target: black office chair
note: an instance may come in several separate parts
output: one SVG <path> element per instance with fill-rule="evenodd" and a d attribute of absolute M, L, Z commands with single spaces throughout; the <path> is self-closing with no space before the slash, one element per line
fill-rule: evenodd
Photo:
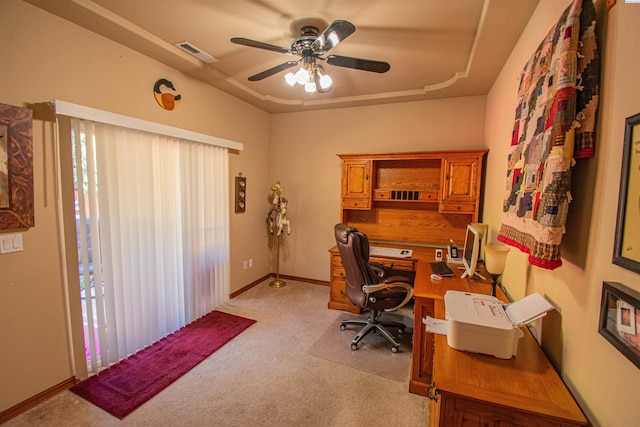
<path fill-rule="evenodd" d="M 413 296 L 412 279 L 404 276 L 389 276 L 391 269 L 369 263 L 369 241 L 367 236 L 356 229 L 340 223 L 334 227 L 335 237 L 337 245 L 346 273 L 346 293 L 352 302 L 363 309 L 371 312 L 367 320 L 344 320 L 339 327 L 344 331 L 348 325 L 358 325 L 363 327 L 351 342 L 351 349 L 356 350 L 361 339 L 372 331 L 381 333 L 392 345 L 391 349 L 394 353 L 398 351 L 400 345 L 386 328 L 397 328 L 399 333 L 404 333 L 405 325 L 399 322 L 379 322 L 382 313 L 396 310 L 408 304 Z"/>

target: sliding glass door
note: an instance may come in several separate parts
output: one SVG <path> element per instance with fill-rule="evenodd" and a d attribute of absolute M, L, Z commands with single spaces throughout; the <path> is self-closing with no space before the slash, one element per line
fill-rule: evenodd
<path fill-rule="evenodd" d="M 229 244 L 228 167 L 227 148 L 81 119 L 72 118 L 71 122 L 74 163 L 75 206 L 83 316 L 85 324 L 85 346 L 90 371 L 95 372 L 132 354 L 207 313 L 229 299 Z"/>

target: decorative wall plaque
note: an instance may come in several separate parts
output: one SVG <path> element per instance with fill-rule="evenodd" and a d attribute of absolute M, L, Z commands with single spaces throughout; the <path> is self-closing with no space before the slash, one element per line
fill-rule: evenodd
<path fill-rule="evenodd" d="M 32 110 L 4 104 L 0 104 L 0 230 L 21 229 L 34 226 L 33 158 L 32 125 Z"/>

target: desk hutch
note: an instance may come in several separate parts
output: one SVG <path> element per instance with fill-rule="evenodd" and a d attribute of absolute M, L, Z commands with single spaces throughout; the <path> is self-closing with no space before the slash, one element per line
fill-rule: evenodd
<path fill-rule="evenodd" d="M 462 151 L 444 151 L 393 153 L 341 154 L 341 188 L 340 221 L 367 234 L 370 240 L 420 243 L 444 246 L 452 239 L 462 245 L 467 224 L 478 221 L 480 210 L 483 162 L 487 150 L 466 150 Z M 345 275 L 339 254 L 335 250 L 330 252 L 330 295 L 329 308 L 361 312 L 348 298 L 345 292 Z M 415 271 L 416 261 L 395 259 L 392 268 Z M 371 257 L 372 261 L 389 264 L 389 259 Z"/>

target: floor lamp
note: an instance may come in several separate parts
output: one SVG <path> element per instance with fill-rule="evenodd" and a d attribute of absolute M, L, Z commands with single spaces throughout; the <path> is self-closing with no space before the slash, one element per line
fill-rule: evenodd
<path fill-rule="evenodd" d="M 503 245 L 489 244 L 484 246 L 485 256 L 485 266 L 487 271 L 491 276 L 491 296 L 496 296 L 496 289 L 500 277 L 503 273 L 506 265 L 506 258 L 510 248 Z"/>

